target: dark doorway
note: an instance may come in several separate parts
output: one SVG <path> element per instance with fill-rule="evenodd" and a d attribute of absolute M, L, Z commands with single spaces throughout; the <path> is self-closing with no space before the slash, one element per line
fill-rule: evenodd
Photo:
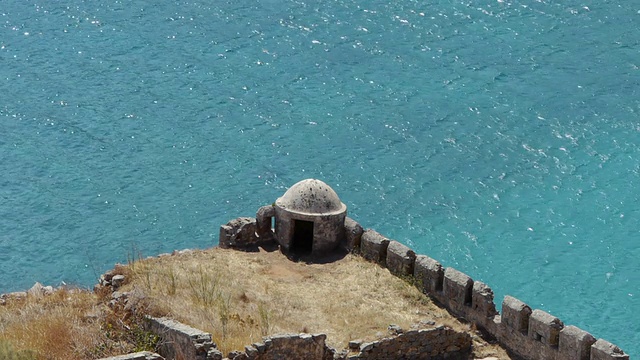
<path fill-rule="evenodd" d="M 312 251 L 313 239 L 314 224 L 312 221 L 294 220 L 294 231 L 292 243 L 291 248 L 292 253 L 299 256 L 310 255 Z"/>

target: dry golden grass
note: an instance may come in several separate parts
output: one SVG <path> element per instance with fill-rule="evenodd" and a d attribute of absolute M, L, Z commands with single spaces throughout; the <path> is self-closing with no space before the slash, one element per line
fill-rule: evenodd
<path fill-rule="evenodd" d="M 100 357 L 128 351 L 127 345 L 120 346 L 108 339 L 101 326 L 101 317 L 104 312 L 104 306 L 100 305 L 96 295 L 88 291 L 69 291 L 61 289 L 48 296 L 29 296 L 24 299 L 8 301 L 6 305 L 0 306 L 0 343 L 4 343 L 2 357 L 20 359 L 87 359 Z"/>
<path fill-rule="evenodd" d="M 387 325 L 396 324 L 406 329 L 421 321 L 433 320 L 436 326 L 444 325 L 474 334 L 474 357 L 479 358 L 492 356 L 501 359 L 509 358 L 504 350 L 483 340 L 466 324 L 461 323 L 437 306 L 407 282 L 392 275 L 385 269 L 352 255 L 333 263 L 309 264 L 292 262 L 278 252 L 249 253 L 215 248 L 181 255 L 135 261 L 126 266 L 116 266 L 115 273 L 126 274 L 127 282 L 119 291 L 130 291 L 129 302 L 138 302 L 133 314 L 120 303 L 110 309 L 106 304 L 112 294 L 105 288 L 100 292 L 59 290 L 48 296 L 31 296 L 21 300 L 11 300 L 0 307 L 0 359 L 22 360 L 33 359 L 94 359 L 141 350 L 149 350 L 155 339 L 140 328 L 142 315 L 166 316 L 211 333 L 223 353 L 243 349 L 245 345 L 260 341 L 263 336 L 285 333 L 326 333 L 328 344 L 339 349 L 345 348 L 348 341 L 354 339 L 371 340 L 387 335 Z"/>
<path fill-rule="evenodd" d="M 388 271 L 357 256 L 349 255 L 338 261 L 325 264 L 309 264 L 292 262 L 278 252 L 249 253 L 214 248 L 182 255 L 133 262 L 125 271 L 129 281 L 121 291 L 136 290 L 145 293 L 144 302 L 150 313 L 169 317 L 211 333 L 222 352 L 243 349 L 245 345 L 260 341 L 264 335 L 303 332 L 327 334 L 327 344 L 340 349 L 345 348 L 349 340 L 357 339 L 370 340 L 386 335 L 388 325 L 395 324 L 407 329 L 420 321 L 431 320 L 437 325 L 447 325 L 457 330 L 470 331 L 469 325 L 462 324 L 445 311 L 434 304 L 409 283 L 392 275 Z M 476 355 L 509 358 L 504 351 L 475 336 L 476 347 L 483 351 Z"/>

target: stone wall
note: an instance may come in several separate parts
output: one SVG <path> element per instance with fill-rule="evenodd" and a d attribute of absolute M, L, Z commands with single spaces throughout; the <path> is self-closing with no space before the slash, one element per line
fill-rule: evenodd
<path fill-rule="evenodd" d="M 226 248 L 245 249 L 259 245 L 259 239 L 257 235 L 257 223 L 255 218 L 247 217 L 240 217 L 232 220 L 220 227 L 219 244 L 220 248 Z M 268 241 L 272 241 L 272 239 L 268 239 Z"/>
<path fill-rule="evenodd" d="M 325 344 L 326 334 L 288 334 L 265 337 L 262 342 L 246 346 L 244 352 L 236 351 L 228 355 L 228 360 L 266 360 L 289 359 L 324 360 L 352 360 L 359 359 L 382 360 L 425 359 L 436 360 L 440 359 L 461 360 L 469 359 L 471 352 L 472 340 L 469 334 L 456 331 L 444 326 L 438 328 L 414 330 L 399 333 L 392 336 L 371 342 L 350 341 L 349 346 L 352 351 L 348 352 L 347 350 L 337 351 Z"/>
<path fill-rule="evenodd" d="M 359 346 L 359 352 L 348 356 L 347 359 L 387 360 L 388 359 L 400 360 L 409 359 L 427 359 L 436 360 L 440 359 L 459 360 L 464 360 L 469 359 L 472 349 L 472 341 L 471 336 L 467 333 L 457 332 L 450 328 L 443 326 L 431 329 L 412 330 L 399 334 L 398 336 L 382 339 L 378 341 L 368 343 L 364 343 Z"/>
<path fill-rule="evenodd" d="M 469 276 L 451 267 L 445 268 L 437 261 L 425 255 L 416 255 L 407 247 L 387 238 L 372 230 L 365 230 L 361 237 L 360 252 L 363 257 L 388 268 L 392 273 L 407 279 L 408 270 L 413 269 L 412 278 L 417 287 L 456 316 L 473 323 L 480 329 L 498 340 L 501 345 L 513 353 L 526 359 L 562 360 L 566 359 L 591 360 L 629 359 L 629 356 L 616 346 L 602 339 L 596 340 L 591 334 L 574 326 L 567 326 L 559 319 L 541 310 L 533 309 L 523 302 L 510 296 L 506 296 L 502 304 L 502 316 L 496 309 L 493 292 L 487 284 L 474 280 Z"/>
<path fill-rule="evenodd" d="M 130 354 L 122 355 L 111 357 L 100 359 L 101 360 L 166 360 L 158 354 L 152 352 L 146 351 L 131 353 Z"/>
<path fill-rule="evenodd" d="M 358 253 L 366 259 L 388 268 L 390 272 L 400 277 L 414 282 L 421 291 L 449 310 L 453 315 L 473 323 L 481 330 L 498 340 L 501 345 L 513 353 L 526 359 L 564 360 L 568 359 L 589 360 L 626 359 L 630 357 L 616 346 L 602 339 L 597 340 L 589 333 L 574 326 L 567 326 L 559 319 L 541 310 L 531 309 L 526 303 L 507 295 L 502 304 L 502 315 L 496 310 L 493 291 L 488 285 L 480 281 L 474 281 L 469 275 L 450 267 L 445 268 L 437 261 L 425 255 L 416 254 L 410 248 L 379 233 L 369 229 L 365 230 L 353 219 L 345 218 L 345 238 L 342 244 L 346 250 Z M 254 244 L 261 237 L 247 229 L 256 228 L 256 221 L 249 218 L 239 218 L 221 227 L 220 247 L 230 247 L 241 248 L 246 244 Z M 266 241 L 272 234 L 267 228 L 269 221 L 259 221 Z M 269 218 L 268 208 L 260 209 L 267 215 L 258 217 Z"/>
<path fill-rule="evenodd" d="M 333 360 L 336 352 L 325 344 L 326 334 L 285 334 L 272 336 L 263 338 L 263 342 L 245 346 L 245 352 L 235 351 L 228 355 L 228 360 L 267 360 L 290 359 L 325 360 Z"/>
<path fill-rule="evenodd" d="M 148 317 L 148 330 L 160 336 L 160 342 L 158 348 L 158 353 L 167 359 L 186 360 L 217 360 L 222 359 L 222 353 L 216 349 L 216 344 L 213 342 L 210 334 L 178 322 L 168 318 L 158 318 Z"/>
<path fill-rule="evenodd" d="M 427 329 L 413 329 L 405 332 L 396 325 L 389 325 L 390 336 L 376 341 L 369 342 L 351 341 L 348 346 L 351 351 L 345 349 L 337 351 L 325 344 L 326 334 L 288 334 L 265 337 L 262 342 L 245 346 L 244 351 L 233 351 L 224 358 L 222 353 L 218 350 L 210 334 L 168 318 L 147 317 L 147 330 L 161 337 L 157 349 L 158 353 L 142 352 L 102 359 L 107 360 L 248 360 L 302 359 L 312 360 L 385 359 L 468 359 L 472 349 L 471 336 L 467 333 L 459 332 L 444 326 Z M 132 293 L 120 293 L 111 282 L 114 276 L 111 271 L 101 277 L 100 286 L 110 286 L 115 301 L 121 301 L 126 304 Z M 401 253 L 406 254 L 408 250 L 401 247 Z M 399 264 L 406 262 L 406 258 L 400 258 Z"/>

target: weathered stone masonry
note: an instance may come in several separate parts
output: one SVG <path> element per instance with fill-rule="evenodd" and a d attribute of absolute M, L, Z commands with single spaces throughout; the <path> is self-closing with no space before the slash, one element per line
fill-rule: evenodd
<path fill-rule="evenodd" d="M 474 280 L 469 276 L 451 267 L 444 267 L 437 261 L 425 255 L 415 254 L 413 250 L 370 229 L 365 230 L 353 219 L 346 217 L 344 221 L 344 236 L 340 243 L 345 250 L 361 254 L 365 258 L 389 269 L 391 273 L 404 278 L 411 277 L 419 289 L 449 310 L 452 314 L 475 324 L 479 328 L 497 339 L 500 344 L 517 355 L 527 359 L 562 360 L 567 359 L 586 360 L 629 359 L 629 356 L 616 346 L 603 339 L 597 340 L 587 332 L 574 326 L 567 326 L 559 319 L 541 310 L 532 310 L 526 303 L 507 295 L 502 304 L 502 315 L 496 309 L 493 292 L 487 284 Z M 262 238 L 268 238 L 274 230 L 267 228 L 263 213 L 269 210 L 262 209 L 257 213 L 259 233 L 246 239 L 237 234 L 242 233 L 242 228 L 234 227 L 232 223 L 224 225 L 226 239 L 219 241 L 222 247 L 243 248 L 245 243 L 253 243 Z M 230 245 L 228 239 L 234 239 Z"/>
<path fill-rule="evenodd" d="M 345 250 L 359 254 L 365 258 L 389 269 L 391 273 L 413 282 L 416 287 L 449 310 L 453 315 L 471 322 L 497 340 L 501 345 L 522 358 L 536 360 L 628 360 L 629 356 L 612 343 L 602 339 L 597 340 L 589 333 L 574 326 L 565 326 L 561 320 L 541 310 L 533 309 L 522 301 L 507 295 L 502 302 L 502 315 L 496 309 L 493 292 L 489 286 L 451 267 L 444 267 L 437 261 L 425 255 L 416 255 L 413 250 L 370 229 L 365 230 L 353 219 L 346 217 L 346 208 L 328 186 L 322 182 L 305 180 L 295 185 L 297 195 L 313 194 L 313 199 L 289 197 L 278 205 L 285 209 L 290 205 L 296 209 L 305 204 L 319 211 L 301 215 L 276 209 L 276 204 L 259 208 L 255 219 L 246 217 L 233 220 L 220 228 L 220 247 L 242 249 L 254 248 L 260 245 L 279 245 L 283 252 L 287 253 L 295 235 L 295 221 L 314 221 L 312 254 L 322 254 L 339 245 Z M 324 334 L 303 334 L 277 335 L 264 338 L 262 342 L 246 346 L 244 350 L 229 353 L 228 360 L 300 358 L 321 360 L 338 359 L 467 359 L 471 351 L 471 338 L 469 334 L 456 332 L 446 326 L 430 329 L 411 330 L 370 343 L 351 341 L 348 350 L 337 351 L 327 346 Z M 150 319 L 150 328 L 162 337 L 164 346 L 160 353 L 168 358 L 178 358 L 186 354 L 189 359 L 223 359 L 209 335 L 169 319 Z M 137 353 L 120 359 L 156 359 L 155 354 Z M 281 231 L 270 228 L 275 216 L 276 225 Z M 285 230 L 282 231 L 283 218 L 279 219 L 279 212 L 284 215 Z M 326 210 L 332 212 L 328 218 L 321 213 Z M 320 190 L 329 195 L 323 199 Z M 336 229 L 339 222 L 343 228 Z M 312 185 L 310 189 L 302 185 Z"/>
<path fill-rule="evenodd" d="M 397 334 L 372 342 L 364 342 L 354 341 L 350 342 L 351 352 L 344 350 L 339 352 L 325 344 L 326 334 L 288 334 L 265 337 L 262 342 L 246 346 L 244 352 L 234 352 L 228 355 L 228 360 L 268 360 L 291 359 L 324 360 L 354 360 L 358 359 L 381 360 L 427 359 L 432 360 L 446 359 L 451 360 L 467 360 L 471 352 L 471 336 L 466 333 L 457 332 L 450 328 L 443 326 L 430 329 L 411 330 Z"/>
<path fill-rule="evenodd" d="M 493 299 L 493 292 L 488 285 L 479 281 L 475 281 L 467 275 L 453 268 L 444 268 L 439 262 L 424 255 L 416 255 L 412 265 L 406 248 L 389 245 L 396 243 L 371 230 L 365 230 L 361 238 L 361 251 L 363 256 L 382 265 L 392 264 L 390 271 L 395 274 L 403 274 L 396 265 L 398 257 L 404 259 L 403 269 L 414 267 L 413 276 L 419 289 L 440 303 L 456 316 L 466 319 L 497 339 L 500 344 L 514 353 L 527 359 L 541 359 L 550 360 L 571 359 L 582 360 L 629 359 L 629 356 L 616 346 L 602 339 L 597 340 L 587 332 L 574 326 L 566 326 L 557 318 L 541 310 L 532 310 L 526 303 L 507 295 L 502 304 L 502 316 L 497 311 Z"/>
<path fill-rule="evenodd" d="M 469 333 L 459 332 L 445 326 L 428 329 L 417 329 L 406 331 L 393 327 L 398 332 L 376 341 L 369 342 L 353 341 L 349 343 L 350 350 L 337 350 L 325 344 L 326 334 L 283 334 L 264 337 L 262 342 L 245 346 L 244 351 L 233 351 L 225 357 L 218 351 L 209 334 L 167 318 L 149 318 L 149 329 L 161 337 L 160 354 L 145 352 L 136 353 L 103 359 L 104 360 L 160 360 L 164 359 L 189 360 L 269 360 L 292 359 L 321 360 L 354 360 L 358 359 L 379 360 L 395 359 L 393 360 L 414 359 L 437 360 L 443 359 L 454 360 L 467 360 L 472 350 L 472 341 Z"/>

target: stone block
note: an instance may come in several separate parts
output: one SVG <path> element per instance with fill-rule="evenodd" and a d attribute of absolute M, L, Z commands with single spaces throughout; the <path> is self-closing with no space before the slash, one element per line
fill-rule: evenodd
<path fill-rule="evenodd" d="M 420 286 L 423 293 L 432 294 L 436 292 L 441 292 L 443 288 L 444 274 L 444 270 L 441 264 L 435 260 L 425 255 L 417 255 L 414 265 L 414 276 Z"/>
<path fill-rule="evenodd" d="M 255 348 L 256 348 L 259 354 L 263 354 L 264 353 L 266 349 L 266 345 L 263 343 L 255 343 L 251 345 Z"/>
<path fill-rule="evenodd" d="M 453 268 L 449 267 L 445 269 L 444 274 L 443 290 L 446 301 L 445 305 L 454 312 L 461 312 L 464 306 L 471 306 L 473 280 L 467 275 Z"/>
<path fill-rule="evenodd" d="M 629 360 L 629 355 L 625 353 L 617 346 L 607 341 L 602 339 L 598 339 L 591 347 L 591 354 L 590 360 Z"/>
<path fill-rule="evenodd" d="M 523 302 L 513 297 L 506 295 L 503 301 L 502 310 L 501 323 L 509 329 L 514 330 L 526 335 L 528 333 L 529 325 L 529 319 L 532 312 L 531 308 Z"/>
<path fill-rule="evenodd" d="M 364 258 L 385 266 L 387 253 L 387 248 L 389 244 L 389 240 L 380 234 L 373 230 L 367 229 L 363 234 L 361 238 L 361 253 Z"/>
<path fill-rule="evenodd" d="M 569 325 L 561 330 L 559 336 L 559 352 L 563 359 L 574 360 L 590 360 L 590 353 L 591 345 L 596 342 L 596 339 L 589 333 L 575 326 Z"/>
<path fill-rule="evenodd" d="M 323 347 L 326 341 L 327 335 L 323 333 L 314 333 L 316 334 L 312 334 L 312 336 L 313 340 L 323 345 Z"/>
<path fill-rule="evenodd" d="M 256 232 L 260 242 L 266 241 L 270 241 L 274 240 L 274 233 L 272 229 L 272 220 L 275 215 L 275 207 L 271 205 L 267 205 L 259 208 L 256 214 Z"/>
<path fill-rule="evenodd" d="M 563 322 L 557 318 L 546 312 L 538 309 L 536 309 L 531 313 L 529 320 L 529 325 L 528 334 L 533 340 L 542 342 L 544 344 L 553 347 L 557 347 L 559 342 L 559 334 L 564 326 Z"/>
<path fill-rule="evenodd" d="M 440 359 L 459 360 L 468 359 L 472 349 L 472 340 L 470 335 L 463 332 L 459 332 L 447 327 L 438 327 L 433 329 L 410 330 L 400 334 L 380 339 L 372 342 L 360 343 L 359 352 L 358 356 L 353 358 L 364 359 Z"/>
<path fill-rule="evenodd" d="M 254 218 L 246 217 L 243 217 L 235 219 L 220 227 L 219 244 L 220 248 L 244 248 L 248 246 L 253 245 L 257 242 L 256 227 L 256 221 Z"/>
<path fill-rule="evenodd" d="M 159 350 L 160 355 L 172 359 L 182 355 L 186 358 L 196 360 L 203 360 L 207 359 L 209 351 L 216 348 L 216 344 L 213 342 L 210 334 L 168 318 L 161 318 L 147 317 L 147 329 L 160 337 Z"/>
<path fill-rule="evenodd" d="M 258 349 L 255 348 L 255 347 L 247 345 L 246 347 L 245 345 L 245 354 L 251 359 L 256 358 L 259 354 Z"/>
<path fill-rule="evenodd" d="M 415 252 L 408 247 L 392 239 L 389 244 L 387 250 L 386 265 L 390 272 L 396 275 L 405 276 L 409 276 L 413 274 L 415 260 L 416 256 Z"/>
<path fill-rule="evenodd" d="M 206 359 L 207 360 L 222 360 L 224 356 L 220 350 L 214 348 L 210 348 L 207 354 Z"/>
<path fill-rule="evenodd" d="M 120 274 L 119 275 L 115 275 L 113 276 L 111 281 L 112 285 L 115 289 L 119 288 L 123 284 L 125 280 L 125 276 Z"/>
<path fill-rule="evenodd" d="M 304 334 L 285 334 L 275 335 L 264 339 L 265 348 L 263 353 L 257 356 L 261 359 L 316 359 L 320 360 L 329 357 L 334 358 L 325 343 L 326 335 L 322 334 Z"/>
<path fill-rule="evenodd" d="M 360 247 L 361 239 L 362 235 L 364 231 L 361 225 L 354 220 L 346 216 L 344 225 L 345 229 L 345 240 L 343 245 L 346 250 L 350 252 Z"/>
<path fill-rule="evenodd" d="M 115 356 L 106 358 L 98 359 L 101 360 L 164 360 L 164 358 L 158 354 L 147 351 L 142 351 L 140 352 L 132 353 L 124 355 Z"/>
<path fill-rule="evenodd" d="M 479 281 L 474 281 L 472 289 L 472 308 L 474 312 L 478 317 L 485 318 L 492 318 L 496 315 L 498 315 L 495 305 L 494 300 L 494 294 L 492 290 L 488 285 L 484 283 Z"/>
<path fill-rule="evenodd" d="M 348 348 L 353 351 L 358 350 L 359 350 L 360 346 L 363 342 L 364 341 L 357 339 L 359 340 L 352 340 L 348 342 Z"/>
<path fill-rule="evenodd" d="M 40 297 L 45 295 L 45 291 L 44 288 L 45 288 L 41 283 L 37 282 L 35 282 L 35 283 L 27 292 L 28 295 L 34 297 Z"/>

